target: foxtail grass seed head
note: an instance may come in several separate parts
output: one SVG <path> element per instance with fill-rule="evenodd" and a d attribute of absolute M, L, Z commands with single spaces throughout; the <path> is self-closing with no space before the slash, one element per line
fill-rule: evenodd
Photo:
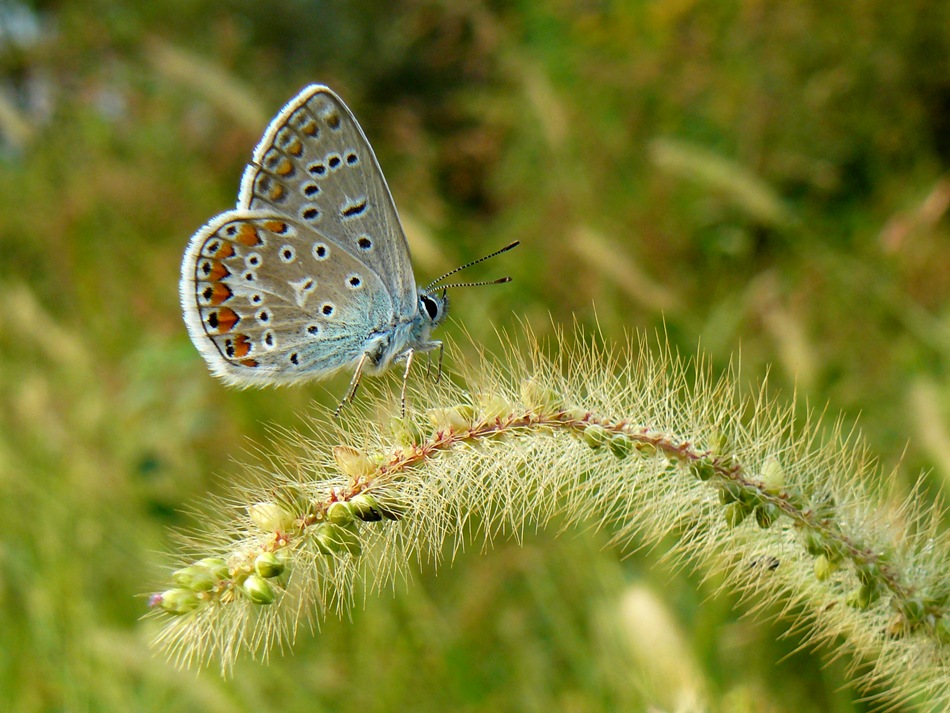
<path fill-rule="evenodd" d="M 256 503 L 248 507 L 248 513 L 251 520 L 260 530 L 267 533 L 288 532 L 293 528 L 295 520 L 294 515 L 281 505 L 274 502 L 265 501 Z"/>
<path fill-rule="evenodd" d="M 251 517 L 207 518 L 217 529 L 205 532 L 209 555 L 175 571 L 168 589 L 149 600 L 157 615 L 168 614 L 157 639 L 171 657 L 185 665 L 218 659 L 227 672 L 242 652 L 266 656 L 273 646 L 289 647 L 301 623 L 317 626 L 323 616 L 344 615 L 361 593 L 389 589 L 432 553 L 487 547 L 514 527 L 582 528 L 597 522 L 622 547 L 672 546 L 672 558 L 708 571 L 726 570 L 724 582 L 742 592 L 761 592 L 766 610 L 790 613 L 813 641 L 875 665 L 865 679 L 878 692 L 891 685 L 895 703 L 925 692 L 937 711 L 950 710 L 949 538 L 931 529 L 942 516 L 920 496 L 898 503 L 876 485 L 873 458 L 853 436 L 812 420 L 798 421 L 799 404 L 784 405 L 762 389 L 749 394 L 738 384 L 735 370 L 718 379 L 706 358 L 680 359 L 662 344 L 658 353 L 646 343 L 613 352 L 579 331 L 574 344 L 558 336 L 551 357 L 530 337 L 498 359 L 434 386 L 423 381 L 408 417 L 387 428 L 371 418 L 314 423 L 310 437 L 300 437 L 301 455 L 281 443 L 272 457 L 274 477 L 256 468 L 236 493 Z M 381 412 L 389 403 L 365 404 L 367 414 Z M 249 617 L 250 602 L 272 607 Z M 225 541 L 232 550 L 225 558 L 216 555 Z M 884 628 L 901 640 L 887 641 Z"/>

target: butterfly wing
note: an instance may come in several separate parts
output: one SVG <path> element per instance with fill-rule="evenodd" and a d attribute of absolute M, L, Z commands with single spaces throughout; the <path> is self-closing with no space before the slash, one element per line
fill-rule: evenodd
<path fill-rule="evenodd" d="M 188 332 L 214 374 L 232 385 L 288 383 L 324 376 L 359 359 L 379 330 L 391 330 L 395 315 L 390 294 L 374 270 L 311 226 L 270 211 L 251 211 L 239 209 L 218 215 L 194 235 L 183 258 L 180 297 Z"/>
<path fill-rule="evenodd" d="M 373 151 L 354 116 L 338 96 L 325 86 L 312 85 L 303 90 L 283 108 L 267 129 L 243 175 L 238 204 L 238 209 L 277 211 L 319 232 L 372 270 L 389 293 L 400 319 L 412 318 L 417 312 L 417 297 L 408 246 L 392 197 Z"/>

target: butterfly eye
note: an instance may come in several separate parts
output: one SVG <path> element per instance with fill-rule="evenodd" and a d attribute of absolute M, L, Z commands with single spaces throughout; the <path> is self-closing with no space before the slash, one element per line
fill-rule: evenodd
<path fill-rule="evenodd" d="M 430 320 L 435 321 L 439 315 L 440 309 L 438 302 L 429 295 L 420 295 L 420 304 Z"/>

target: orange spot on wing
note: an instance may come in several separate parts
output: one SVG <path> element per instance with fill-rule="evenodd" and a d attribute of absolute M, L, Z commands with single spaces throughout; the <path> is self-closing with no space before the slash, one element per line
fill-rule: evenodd
<path fill-rule="evenodd" d="M 235 311 L 225 307 L 217 311 L 216 315 L 216 324 L 211 325 L 217 327 L 219 333 L 223 333 L 230 332 L 240 320 L 239 316 Z"/>
<path fill-rule="evenodd" d="M 301 156 L 303 152 L 303 145 L 299 140 L 295 139 L 287 145 L 286 150 L 290 155 L 297 157 Z"/>
<path fill-rule="evenodd" d="M 270 191 L 269 199 L 273 201 L 278 201 L 283 197 L 284 193 L 284 189 L 282 185 L 278 183 L 274 183 Z"/>
<path fill-rule="evenodd" d="M 311 120 L 301 126 L 300 128 L 303 133 L 309 136 L 315 136 L 318 132 L 318 128 L 317 123 Z"/>
<path fill-rule="evenodd" d="M 282 234 L 288 231 L 288 225 L 282 221 L 270 220 L 263 223 L 263 227 L 269 231 L 278 234 Z"/>
<path fill-rule="evenodd" d="M 230 242 L 222 241 L 218 250 L 213 257 L 220 259 L 226 259 L 235 255 L 235 248 Z"/>
<path fill-rule="evenodd" d="M 215 261 L 211 263 L 211 269 L 205 275 L 209 281 L 216 282 L 230 276 L 231 273 L 223 263 Z"/>
<path fill-rule="evenodd" d="M 216 306 L 221 304 L 229 299 L 233 296 L 232 290 L 226 285 L 220 282 L 212 283 L 212 290 L 210 300 L 210 304 Z"/>
<path fill-rule="evenodd" d="M 235 241 L 247 246 L 256 246 L 263 243 L 259 236 L 256 227 L 250 223 L 243 223 L 238 226 L 236 235 L 234 237 Z"/>
<path fill-rule="evenodd" d="M 239 362 L 242 366 L 249 367 L 257 367 L 260 363 L 254 359 L 246 359 Z"/>
<path fill-rule="evenodd" d="M 293 172 L 294 168 L 292 163 L 288 158 L 283 158 L 276 168 L 275 171 L 278 175 L 287 176 Z M 299 145 L 299 142 L 296 143 Z"/>
<path fill-rule="evenodd" d="M 244 357 L 251 351 L 251 343 L 247 335 L 241 334 L 234 339 L 234 356 L 239 358 Z"/>

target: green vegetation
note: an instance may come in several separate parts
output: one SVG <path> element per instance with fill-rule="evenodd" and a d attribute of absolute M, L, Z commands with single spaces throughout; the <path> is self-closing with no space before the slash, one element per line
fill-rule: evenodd
<path fill-rule="evenodd" d="M 890 692 L 886 676 L 860 692 L 847 684 L 875 661 L 840 657 L 835 642 L 813 650 L 773 598 L 732 588 L 735 577 L 711 561 L 680 558 L 676 534 L 630 533 L 619 548 L 609 530 L 526 527 L 519 542 L 499 534 L 483 549 L 484 531 L 456 553 L 448 542 L 439 568 L 414 560 L 382 594 L 369 585 L 342 619 L 330 616 L 261 663 L 240 657 L 231 675 L 182 673 L 149 646 L 163 619 L 147 617 L 147 593 L 166 589 L 178 560 L 175 529 L 207 530 L 209 509 L 224 524 L 244 514 L 243 462 L 267 469 L 269 455 L 294 446 L 290 431 L 312 428 L 307 411 L 322 419 L 345 392 L 348 375 L 299 389 L 232 391 L 213 381 L 184 331 L 177 301 L 178 266 L 187 238 L 207 219 L 233 205 L 243 165 L 271 116 L 306 83 L 327 82 L 352 106 L 376 150 L 409 233 L 419 282 L 518 238 L 523 246 L 472 273 L 513 276 L 511 285 L 455 291 L 450 323 L 439 333 L 456 344 L 449 369 L 479 361 L 472 341 L 500 355 L 499 329 L 550 336 L 577 321 L 608 346 L 625 343 L 625 331 L 662 332 L 672 348 L 689 356 L 701 344 L 719 375 L 741 354 L 740 388 L 755 389 L 769 372 L 770 395 L 805 419 L 810 408 L 831 414 L 819 428 L 822 441 L 857 422 L 887 479 L 864 482 L 871 498 L 938 502 L 950 483 L 950 222 L 950 6 L 935 2 L 826 4 L 717 2 L 581 3 L 193 2 L 0 4 L 0 493 L 0 695 L 11 711 L 372 710 L 564 710 L 867 711 Z M 723 489 L 733 532 L 777 532 L 771 501 Z M 245 591 L 263 606 L 284 562 L 276 555 L 254 563 Z M 820 582 L 833 581 L 840 554 L 812 537 L 805 550 Z M 422 387 L 422 367 L 410 379 L 410 406 L 419 422 L 439 392 Z M 640 455 L 606 432 L 597 457 L 633 463 Z M 871 571 L 851 604 L 868 607 L 879 582 Z M 197 559 L 213 556 L 195 535 L 186 548 Z M 399 394 L 396 374 L 376 383 L 385 394 Z M 363 392 L 358 401 L 366 420 L 377 402 Z M 331 552 L 354 545 L 342 535 L 324 544 Z M 323 433 L 324 444 L 350 440 Z"/>

